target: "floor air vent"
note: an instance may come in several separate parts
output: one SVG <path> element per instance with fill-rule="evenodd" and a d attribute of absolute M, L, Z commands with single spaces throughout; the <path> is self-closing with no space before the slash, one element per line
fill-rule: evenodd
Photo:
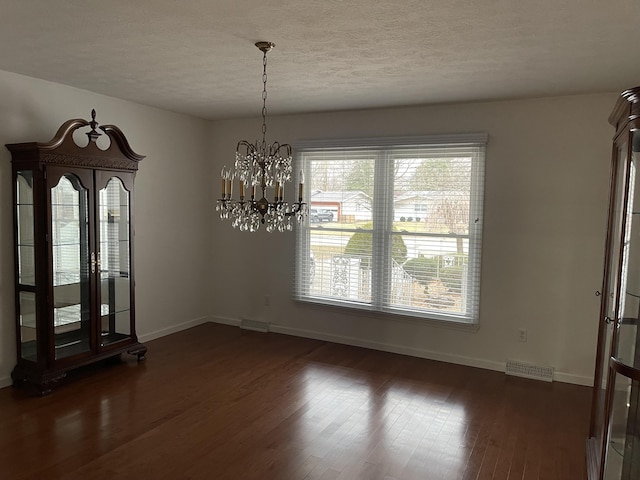
<path fill-rule="evenodd" d="M 240 326 L 241 329 L 256 331 L 265 333 L 269 332 L 269 322 L 265 322 L 256 320 L 245 319 L 241 319 Z"/>
<path fill-rule="evenodd" d="M 553 367 L 536 365 L 514 360 L 508 360 L 506 364 L 506 374 L 509 375 L 533 379 L 551 382 L 553 381 Z"/>

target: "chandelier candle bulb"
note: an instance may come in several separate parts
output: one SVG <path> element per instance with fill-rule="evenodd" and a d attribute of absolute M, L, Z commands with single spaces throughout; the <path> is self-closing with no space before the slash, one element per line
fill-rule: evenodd
<path fill-rule="evenodd" d="M 302 170 L 300 171 L 299 184 L 299 203 L 302 203 L 303 197 L 304 174 L 304 171 Z"/>
<path fill-rule="evenodd" d="M 241 180 L 239 180 L 239 190 L 240 200 L 242 201 L 244 200 L 245 190 L 244 182 Z"/>
<path fill-rule="evenodd" d="M 222 199 L 225 199 L 226 195 L 226 181 L 227 175 L 226 170 L 226 166 L 222 168 L 221 173 L 221 179 Z"/>

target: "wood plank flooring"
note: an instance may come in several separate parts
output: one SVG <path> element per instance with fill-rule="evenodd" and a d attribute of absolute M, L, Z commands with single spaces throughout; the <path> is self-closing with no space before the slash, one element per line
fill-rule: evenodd
<path fill-rule="evenodd" d="M 120 363 L 84 370 L 46 397 L 30 397 L 11 387 L 0 390 L 0 477 L 4 480 L 33 479 L 112 479 L 355 480 L 507 479 L 586 480 L 585 453 L 591 389 L 560 383 L 551 384 L 506 376 L 500 373 L 300 338 L 243 331 L 235 327 L 207 324 L 149 342 L 147 360 L 139 364 L 131 357 Z"/>

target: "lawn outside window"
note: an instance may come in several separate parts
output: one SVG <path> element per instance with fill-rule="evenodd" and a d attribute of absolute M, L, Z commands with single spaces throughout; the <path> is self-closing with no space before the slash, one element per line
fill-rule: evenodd
<path fill-rule="evenodd" d="M 311 210 L 331 213 L 331 221 L 309 222 L 297 229 L 296 274 L 294 284 L 294 298 L 301 301 L 341 306 L 473 325 L 478 322 L 479 307 L 484 168 L 486 134 L 344 140 L 310 141 L 294 145 L 297 163 L 306 173 L 305 200 Z"/>

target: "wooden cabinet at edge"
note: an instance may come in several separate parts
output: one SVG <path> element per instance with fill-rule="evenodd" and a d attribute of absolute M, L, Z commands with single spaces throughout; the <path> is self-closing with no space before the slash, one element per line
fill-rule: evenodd
<path fill-rule="evenodd" d="M 590 432 L 587 448 L 589 480 L 636 480 L 640 478 L 640 110 L 640 86 L 621 93 L 609 119 L 615 130 L 612 150 L 609 211 L 596 363 Z"/>

